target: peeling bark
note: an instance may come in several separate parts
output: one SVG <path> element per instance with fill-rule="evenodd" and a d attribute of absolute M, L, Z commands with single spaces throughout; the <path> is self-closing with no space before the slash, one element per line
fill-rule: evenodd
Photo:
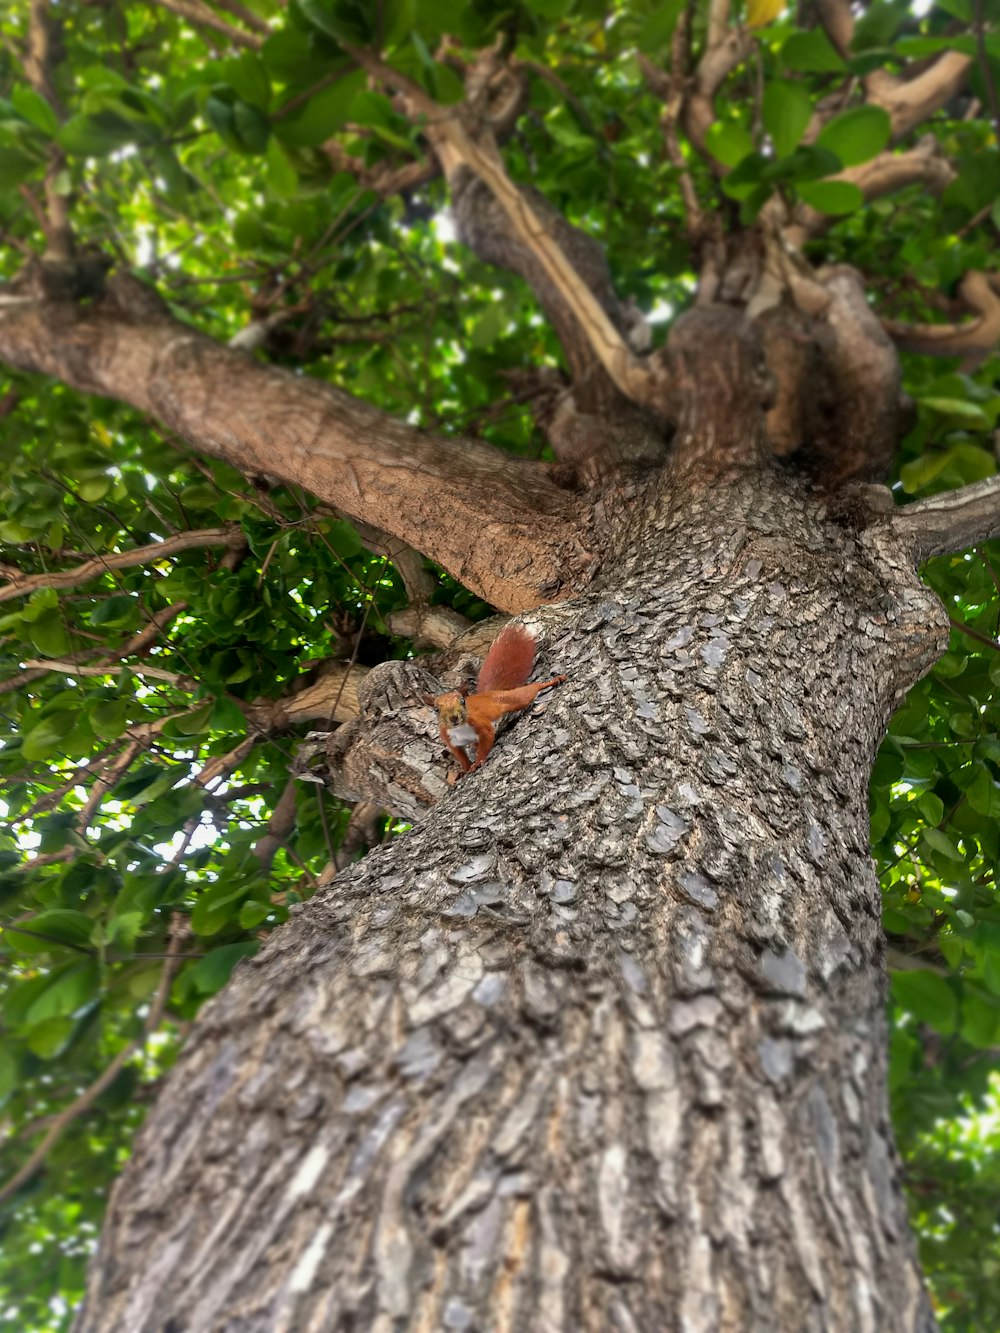
<path fill-rule="evenodd" d="M 547 662 L 570 676 L 539 718 L 520 718 L 480 773 L 459 783 L 411 834 L 375 851 L 319 893 L 205 1011 L 116 1188 L 77 1333 L 257 1329 L 654 1329 L 914 1332 L 934 1328 L 907 1228 L 886 1103 L 884 985 L 878 887 L 868 852 L 866 781 L 891 707 L 946 644 L 947 617 L 916 577 L 890 522 L 856 530 L 840 523 L 786 470 L 767 463 L 718 475 L 707 485 L 666 481 L 620 526 L 613 572 L 583 597 L 539 612 Z"/>

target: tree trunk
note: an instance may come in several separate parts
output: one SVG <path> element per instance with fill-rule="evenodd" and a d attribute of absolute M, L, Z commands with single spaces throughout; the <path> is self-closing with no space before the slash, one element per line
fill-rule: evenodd
<path fill-rule="evenodd" d="M 601 583 L 573 602 L 542 609 L 543 669 L 570 679 L 502 738 L 483 771 L 461 782 L 414 831 L 374 851 L 309 902 L 204 1012 L 117 1185 L 78 1330 L 504 1330 L 863 1331 L 926 1330 L 934 1326 L 908 1231 L 887 1109 L 880 894 L 868 850 L 867 788 L 872 761 L 892 705 L 944 647 L 946 618 L 896 548 L 889 524 L 853 525 L 777 466 L 720 475 L 698 490 L 659 479 L 617 532 Z"/>

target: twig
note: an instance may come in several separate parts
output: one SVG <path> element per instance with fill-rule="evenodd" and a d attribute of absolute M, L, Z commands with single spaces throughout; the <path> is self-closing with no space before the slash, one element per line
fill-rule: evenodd
<path fill-rule="evenodd" d="M 159 542 L 121 552 L 95 556 L 73 569 L 28 576 L 0 587 L 0 603 L 28 594 L 40 588 L 63 588 L 76 586 L 101 573 L 160 560 L 184 550 L 222 545 L 232 547 L 245 545 L 245 539 L 238 524 L 229 524 L 221 528 L 183 532 Z"/>

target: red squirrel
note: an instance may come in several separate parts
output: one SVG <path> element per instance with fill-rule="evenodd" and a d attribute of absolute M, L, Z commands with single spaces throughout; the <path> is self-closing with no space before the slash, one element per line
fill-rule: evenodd
<path fill-rule="evenodd" d="M 438 709 L 441 740 L 458 760 L 463 774 L 478 768 L 483 764 L 495 741 L 495 722 L 505 715 L 522 710 L 532 703 L 540 692 L 565 680 L 565 674 L 541 682 L 526 684 L 533 667 L 536 647 L 535 640 L 522 625 L 512 624 L 503 629 L 489 649 L 479 671 L 475 692 L 451 691 L 427 700 Z M 475 742 L 477 749 L 476 763 L 470 763 L 466 750 Z"/>

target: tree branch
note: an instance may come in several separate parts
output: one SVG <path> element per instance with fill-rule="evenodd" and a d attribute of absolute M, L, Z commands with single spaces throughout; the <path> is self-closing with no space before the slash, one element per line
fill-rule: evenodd
<path fill-rule="evenodd" d="M 1000 537 L 1000 473 L 977 483 L 907 505 L 893 515 L 892 522 L 897 533 L 909 548 L 918 563 L 934 555 L 964 550 L 980 542 Z"/>
<path fill-rule="evenodd" d="M 30 85 L 49 105 L 57 116 L 63 117 L 64 111 L 55 89 L 52 72 L 54 62 L 53 23 L 49 0 L 31 0 L 24 68 Z M 67 197 L 56 188 L 56 177 L 65 165 L 65 155 L 53 142 L 48 148 L 49 165 L 45 177 L 46 210 L 35 212 L 46 240 L 46 259 L 66 263 L 73 256 L 74 244 Z M 34 199 L 27 187 L 21 188 L 34 212 Z"/>
<path fill-rule="evenodd" d="M 426 118 L 425 131 L 441 161 L 453 192 L 462 167 L 484 183 L 497 201 L 518 241 L 532 255 L 542 272 L 572 312 L 598 360 L 616 387 L 627 397 L 641 404 L 653 401 L 656 387 L 653 373 L 636 358 L 605 309 L 556 241 L 550 219 L 542 219 L 526 193 L 509 178 L 492 135 L 485 135 L 482 144 L 476 142 L 467 131 L 457 108 L 439 106 L 415 83 L 365 50 L 348 47 L 349 53 L 382 84 L 403 95 L 414 117 Z"/>
<path fill-rule="evenodd" d="M 891 119 L 893 140 L 900 139 L 946 104 L 964 85 L 973 62 L 971 57 L 958 52 L 945 51 L 925 70 L 911 80 L 902 80 L 884 71 L 874 71 L 864 79 L 868 102 L 885 108 Z"/>
<path fill-rule="evenodd" d="M 336 662 L 328 662 L 322 668 L 318 679 L 298 692 L 273 700 L 257 700 L 245 710 L 249 721 L 264 734 L 307 720 L 322 719 L 329 721 L 345 722 L 358 716 L 359 708 L 359 690 L 368 672 L 367 667 Z"/>
<path fill-rule="evenodd" d="M 150 414 L 205 453 L 221 458 L 248 475 L 262 474 L 307 487 L 354 518 L 373 524 L 423 552 L 491 603 L 510 612 L 527 609 L 585 584 L 592 559 L 585 547 L 587 512 L 584 502 L 553 485 L 541 465 L 513 458 L 481 442 L 430 435 L 414 428 L 328 384 L 261 365 L 184 326 L 161 310 L 150 311 L 148 290 L 133 299 L 135 282 L 113 278 L 106 299 L 87 308 L 27 299 L 0 305 L 0 360 L 54 377 L 82 391 L 114 397 Z"/>
<path fill-rule="evenodd" d="M 867 201 L 873 200 L 898 191 L 914 184 L 923 184 L 935 192 L 942 190 L 956 178 L 955 169 L 942 152 L 939 142 L 932 136 L 924 136 L 913 149 L 897 153 L 885 152 L 870 161 L 847 169 L 829 179 L 857 184 Z"/>
<path fill-rule="evenodd" d="M 902 79 L 884 70 L 874 70 L 865 75 L 862 80 L 869 103 L 883 108 L 890 115 L 893 141 L 900 139 L 947 103 L 963 85 L 973 62 L 971 57 L 952 51 L 946 51 L 913 78 Z M 831 43 L 842 57 L 849 58 L 854 31 L 854 19 L 849 0 L 815 0 L 820 21 Z"/>
<path fill-rule="evenodd" d="M 19 577 L 6 565 L 4 571 L 11 581 L 0 587 L 0 603 L 29 594 L 40 588 L 67 588 L 79 585 L 104 572 L 158 561 L 184 550 L 223 545 L 228 547 L 245 546 L 246 540 L 238 525 L 229 524 L 220 528 L 184 532 L 146 546 L 94 557 L 73 569 Z"/>
<path fill-rule="evenodd" d="M 175 14 L 195 26 L 207 28 L 223 35 L 236 45 L 258 50 L 264 41 L 263 36 L 246 32 L 234 26 L 214 13 L 202 0 L 151 0 L 151 2 Z"/>
<path fill-rule="evenodd" d="M 906 351 L 935 356 L 955 356 L 990 352 L 1000 341 L 1000 275 L 970 271 L 959 286 L 959 295 L 966 305 L 978 313 L 978 318 L 963 324 L 909 324 L 900 321 L 882 320 L 883 327 L 897 345 Z"/>
<path fill-rule="evenodd" d="M 108 677 L 113 676 L 122 669 L 126 669 L 138 675 L 166 682 L 182 690 L 189 692 L 197 688 L 197 682 L 192 678 L 144 663 L 132 665 L 121 662 L 114 662 L 104 665 L 80 665 L 69 661 L 28 659 L 23 664 L 26 669 L 45 671 L 60 671 L 69 676 L 82 677 Z"/>

